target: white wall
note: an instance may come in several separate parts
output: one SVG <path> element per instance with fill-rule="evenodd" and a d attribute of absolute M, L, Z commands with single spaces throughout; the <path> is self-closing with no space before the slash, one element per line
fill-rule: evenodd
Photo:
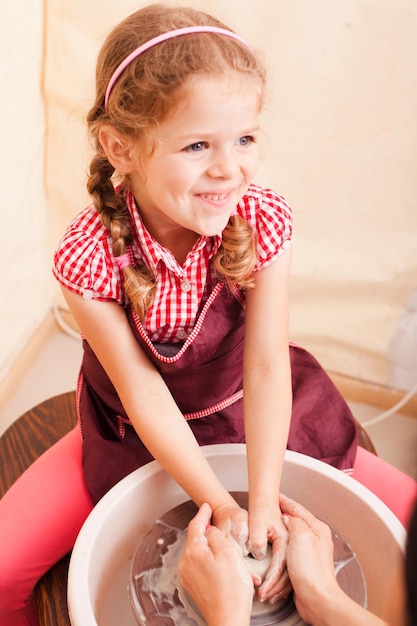
<path fill-rule="evenodd" d="M 42 94 L 43 46 L 43 0 L 15 0 L 1 4 L 2 26 L 0 40 L 0 82 L 1 86 L 0 113 L 1 126 L 0 157 L 2 184 L 1 196 L 0 269 L 2 300 L 0 334 L 0 378 L 5 374 L 12 363 L 49 309 L 52 285 L 46 248 L 47 210 L 44 186 L 45 128 L 45 113 Z"/>
<path fill-rule="evenodd" d="M 291 336 L 312 350 L 328 369 L 382 383 L 388 381 L 387 350 L 410 295 L 417 285 L 417 176 L 417 48 L 414 41 L 417 30 L 417 5 L 415 0 L 264 0 L 212 0 L 208 3 L 191 0 L 187 3 L 216 13 L 258 47 L 265 50 L 269 59 L 272 101 L 264 119 L 270 142 L 257 179 L 286 195 L 295 212 L 296 235 L 291 298 Z M 68 221 L 87 202 L 84 186 L 88 150 L 82 122 L 91 100 L 95 56 L 105 35 L 114 24 L 144 3 L 130 0 L 48 0 L 45 55 L 47 121 L 46 154 L 47 224 L 41 185 L 30 196 L 35 203 L 19 221 L 19 238 L 27 238 L 33 245 L 19 260 L 26 272 L 33 272 L 32 282 L 25 282 L 8 318 L 8 352 L 12 354 L 28 334 L 41 311 L 45 310 L 50 288 L 49 267 L 44 258 L 44 240 L 49 255 Z M 35 154 L 26 155 L 27 148 L 33 150 L 42 127 L 36 118 L 25 115 L 10 127 L 9 147 L 17 147 L 19 166 L 19 194 L 26 175 L 41 166 Z M 32 12 L 28 43 L 34 47 L 27 62 L 39 61 L 40 50 L 36 48 L 42 19 L 34 29 Z M 14 270 L 2 277 L 6 291 L 14 290 L 18 275 Z M 21 106 L 42 115 L 39 98 L 28 107 L 25 101 Z M 38 96 L 38 74 L 30 73 L 31 89 Z M 16 249 L 16 236 L 7 245 L 7 259 Z M 9 164 L 11 181 L 17 178 L 15 164 Z M 9 331 L 11 319 L 19 319 L 19 327 Z M 22 307 L 24 296 L 31 302 L 30 310 Z M 13 89 L 30 89 L 22 80 Z M 8 191 L 15 201 L 16 189 Z M 15 225 L 13 214 L 8 219 Z"/>

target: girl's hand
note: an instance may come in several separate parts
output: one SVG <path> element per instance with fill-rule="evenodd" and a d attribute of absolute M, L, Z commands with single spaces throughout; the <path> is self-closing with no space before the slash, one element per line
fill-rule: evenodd
<path fill-rule="evenodd" d="M 226 537 L 236 543 L 244 556 L 248 554 L 247 546 L 248 538 L 248 512 L 236 503 L 236 502 L 226 504 L 213 511 L 213 524 L 222 531 L 225 536 Z"/>
<path fill-rule="evenodd" d="M 225 538 L 220 530 L 210 525 L 211 507 L 207 504 L 203 504 L 197 514 L 189 524 L 187 542 L 183 556 L 179 564 L 179 571 L 183 588 L 188 592 L 195 602 L 204 618 L 209 626 L 249 625 L 254 589 L 250 573 L 239 550 L 229 541 Z"/>
<path fill-rule="evenodd" d="M 260 584 L 258 591 L 258 598 L 262 601 L 267 601 L 274 603 L 288 595 L 291 590 L 291 585 L 286 568 L 286 551 L 288 540 L 288 532 L 282 520 L 282 515 L 278 503 L 269 503 L 250 508 L 249 537 L 248 549 L 255 559 L 261 559 L 265 558 L 268 542 L 272 548 L 272 556 L 269 568 L 263 582 L 255 580 L 255 584 Z"/>

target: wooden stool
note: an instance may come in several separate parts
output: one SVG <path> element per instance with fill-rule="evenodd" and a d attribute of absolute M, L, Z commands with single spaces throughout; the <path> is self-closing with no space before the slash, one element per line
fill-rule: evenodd
<path fill-rule="evenodd" d="M 23 415 L 12 424 L 0 438 L 0 498 L 31 463 L 75 426 L 77 420 L 75 398 L 75 392 L 71 391 L 51 398 L 37 405 Z M 67 581 L 69 558 L 69 554 L 50 570 L 40 581 L 36 589 L 38 603 L 43 626 L 70 626 L 67 605 Z M 357 423 L 359 438 L 359 445 L 376 455 L 371 439 L 361 425 Z"/>
<path fill-rule="evenodd" d="M 378 455 L 372 441 L 369 436 L 367 432 L 359 422 L 355 420 L 358 432 L 358 444 L 363 448 L 373 454 Z"/>

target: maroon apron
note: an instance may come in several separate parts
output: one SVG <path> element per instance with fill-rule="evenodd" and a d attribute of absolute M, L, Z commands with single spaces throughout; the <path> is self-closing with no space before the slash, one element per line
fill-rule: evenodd
<path fill-rule="evenodd" d="M 244 308 L 224 283 L 218 283 L 199 314 L 194 330 L 175 356 L 164 356 L 150 341 L 137 317 L 129 307 L 126 311 L 132 331 L 142 348 L 159 371 L 200 445 L 244 442 L 242 375 L 244 328 Z M 117 482 L 132 471 L 153 459 L 131 425 L 112 384 L 87 342 L 84 340 L 84 354 L 77 395 L 77 402 L 83 440 L 83 464 L 87 485 L 95 503 Z M 293 410 L 287 448 L 315 457 L 342 469 L 351 469 L 355 458 L 357 443 L 357 433 L 354 419 L 346 403 L 318 362 L 301 347 L 290 345 L 293 393 Z M 137 380 L 137 394 L 141 394 L 141 381 Z"/>

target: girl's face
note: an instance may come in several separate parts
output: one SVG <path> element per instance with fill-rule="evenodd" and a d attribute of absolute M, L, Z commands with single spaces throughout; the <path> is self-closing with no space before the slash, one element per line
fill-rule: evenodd
<path fill-rule="evenodd" d="M 212 236 L 221 233 L 236 205 L 244 195 L 257 170 L 258 162 L 257 136 L 259 132 L 258 121 L 260 94 L 258 81 L 231 72 L 223 76 L 205 76 L 193 78 L 184 97 L 169 116 L 149 134 L 148 156 L 144 159 L 138 156 L 134 171 L 129 174 L 130 184 L 144 222 L 151 234 L 163 245 L 169 248 L 171 240 L 181 234 L 184 229 L 198 235 Z"/>

